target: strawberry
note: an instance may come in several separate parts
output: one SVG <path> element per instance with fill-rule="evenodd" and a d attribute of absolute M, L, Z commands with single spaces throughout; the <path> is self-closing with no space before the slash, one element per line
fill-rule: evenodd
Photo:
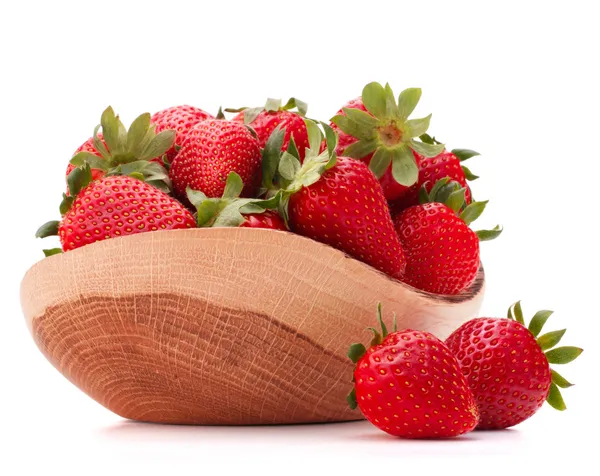
<path fill-rule="evenodd" d="M 287 150 L 292 138 L 298 150 L 301 161 L 305 158 L 305 148 L 308 147 L 308 137 L 306 127 L 303 118 L 306 114 L 307 110 L 307 104 L 295 98 L 290 98 L 286 104 L 281 107 L 281 100 L 277 99 L 268 99 L 264 107 L 254 108 L 224 109 L 228 112 L 240 112 L 231 120 L 241 122 L 250 126 L 256 133 L 261 148 L 264 148 L 265 144 L 272 133 L 278 126 L 285 130 L 285 135 L 282 150 Z M 291 112 L 290 109 L 296 108 L 298 112 Z"/>
<path fill-rule="evenodd" d="M 306 120 L 309 139 L 309 145 L 303 165 L 292 149 L 279 154 L 279 146 L 281 139 L 281 130 L 276 130 L 266 145 L 263 154 L 263 189 L 272 190 L 274 182 L 278 182 L 281 214 L 293 232 L 335 247 L 393 277 L 400 278 L 403 274 L 405 266 L 404 254 L 392 222 L 388 206 L 379 183 L 366 164 L 356 160 L 335 155 L 336 133 L 323 123 L 328 148 L 323 152 L 319 152 L 323 136 L 316 123 Z"/>
<path fill-rule="evenodd" d="M 107 176 L 92 182 L 91 171 L 88 164 L 78 168 L 69 176 L 71 196 L 61 206 L 62 221 L 48 222 L 39 229 L 35 236 L 44 237 L 58 234 L 64 251 L 72 250 L 104 239 L 151 231 L 190 228 L 196 226 L 193 216 L 183 205 L 151 185 L 129 176 Z"/>
<path fill-rule="evenodd" d="M 455 149 L 451 151 L 444 150 L 438 156 L 426 158 L 421 156 L 417 161 L 419 164 L 419 175 L 418 182 L 411 187 L 409 191 L 400 198 L 390 203 L 390 207 L 394 212 L 401 211 L 409 207 L 419 203 L 419 191 L 424 185 L 427 192 L 430 192 L 434 185 L 441 179 L 446 178 L 458 183 L 465 188 L 465 201 L 467 205 L 471 203 L 472 199 L 471 191 L 467 182 L 475 180 L 480 177 L 473 174 L 462 162 L 480 153 L 467 149 Z M 424 141 L 430 141 L 434 144 L 434 139 L 425 134 L 420 138 Z"/>
<path fill-rule="evenodd" d="M 151 117 L 151 121 L 155 126 L 156 133 L 166 130 L 176 130 L 176 135 L 175 140 L 172 146 L 166 153 L 166 159 L 170 164 L 183 143 L 188 132 L 193 126 L 202 121 L 209 119 L 215 119 L 212 115 L 198 108 L 187 105 L 181 105 L 167 108 L 156 113 Z"/>
<path fill-rule="evenodd" d="M 250 198 L 239 198 L 245 184 L 236 172 L 230 172 L 227 178 L 222 197 L 218 198 L 209 198 L 202 192 L 187 188 L 187 199 L 197 210 L 197 227 L 236 227 L 269 228 L 273 229 L 286 230 L 285 224 L 279 215 L 271 209 L 277 207 L 279 201 L 279 197 L 274 197 L 269 200 Z"/>
<path fill-rule="evenodd" d="M 92 170 L 92 178 L 96 180 L 106 175 L 138 173 L 140 178 L 144 178 L 148 182 L 164 191 L 170 191 L 170 182 L 162 165 L 160 158 L 172 146 L 175 136 L 175 131 L 165 130 L 156 135 L 154 126 L 150 124 L 150 113 L 145 113 L 135 119 L 128 131 L 110 106 L 101 115 L 101 124 L 96 127 L 93 137 L 80 146 L 71 160 L 67 169 L 67 179 L 75 167 L 88 163 Z M 102 134 L 98 132 L 102 127 Z M 123 167 L 126 171 L 122 172 Z"/>
<path fill-rule="evenodd" d="M 553 407 L 559 410 L 567 409 L 558 387 L 565 388 L 573 385 L 551 368 L 549 364 L 565 364 L 580 356 L 582 349 L 575 347 L 560 347 L 551 349 L 559 343 L 566 330 L 555 331 L 538 336 L 552 311 L 538 311 L 526 328 L 520 302 L 509 307 L 508 318 L 479 318 L 468 321 L 451 334 L 445 342 L 457 358 L 463 372 L 474 394 L 481 416 L 477 429 L 499 429 L 514 426 L 531 417 L 546 401 Z"/>
<path fill-rule="evenodd" d="M 181 197 L 185 197 L 187 187 L 201 191 L 209 197 L 219 197 L 223 194 L 228 174 L 233 171 L 240 175 L 245 185 L 244 196 L 253 195 L 260 179 L 261 155 L 258 141 L 242 123 L 215 119 L 200 122 L 191 128 L 172 164 L 170 170 L 170 174 L 176 194 Z"/>
<path fill-rule="evenodd" d="M 431 115 L 421 119 L 407 119 L 415 108 L 421 96 L 421 90 L 417 88 L 410 88 L 403 91 L 396 102 L 393 92 L 387 83 L 385 87 L 373 81 L 364 87 L 361 97 L 353 100 L 340 109 L 337 115 L 332 118 L 332 125 L 340 135 L 338 154 L 366 161 L 377 178 L 381 179 L 386 200 L 396 200 L 403 197 L 418 180 L 419 160 L 421 156 L 430 157 L 437 155 L 443 150 L 443 145 L 424 142 L 416 140 L 428 130 Z"/>
<path fill-rule="evenodd" d="M 378 306 L 378 318 L 382 333 L 370 327 L 374 335 L 369 350 L 359 343 L 351 345 L 348 355 L 356 365 L 353 376 L 354 388 L 348 396 L 348 402 L 352 409 L 357 406 L 366 418 L 378 428 L 394 436 L 409 438 L 441 438 L 458 436 L 474 429 L 478 421 L 477 406 L 466 380 L 462 374 L 457 360 L 443 342 L 428 332 L 409 329 L 397 331 L 395 322 L 390 334 L 381 318 L 381 305 Z"/>

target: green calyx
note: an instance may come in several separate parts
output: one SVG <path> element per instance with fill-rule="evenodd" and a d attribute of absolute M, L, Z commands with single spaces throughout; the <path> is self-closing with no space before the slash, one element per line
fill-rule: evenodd
<path fill-rule="evenodd" d="M 444 144 L 424 142 L 419 138 L 425 134 L 429 126 L 431 115 L 418 119 L 409 119 L 410 114 L 414 111 L 421 96 L 421 88 L 410 88 L 401 92 L 397 101 L 389 84 L 383 86 L 375 81 L 364 86 L 362 93 L 362 101 L 368 112 L 352 108 L 343 109 L 344 114 L 334 116 L 331 121 L 347 134 L 359 139 L 343 151 L 344 156 L 360 159 L 374 152 L 369 167 L 379 179 L 392 164 L 392 176 L 401 185 L 410 186 L 418 181 L 418 166 L 412 153 L 412 149 L 425 157 L 434 157 L 444 150 Z"/>
<path fill-rule="evenodd" d="M 208 198 L 203 192 L 192 190 L 189 186 L 187 189 L 187 196 L 189 200 L 197 209 L 196 218 L 198 227 L 236 227 L 242 224 L 246 220 L 244 214 L 251 214 L 262 213 L 268 209 L 276 209 L 278 205 L 279 197 L 277 196 L 267 200 L 250 198 L 239 198 L 244 186 L 243 182 L 240 176 L 234 172 L 230 172 L 227 178 L 225 188 L 221 198 Z"/>
<path fill-rule="evenodd" d="M 527 327 L 536 339 L 537 342 L 550 364 L 558 364 L 560 365 L 569 363 L 576 359 L 584 351 L 581 348 L 569 346 L 555 347 L 560 342 L 567 329 L 549 332 L 539 336 L 546 322 L 554 311 L 544 310 L 537 312 L 530 321 Z M 546 400 L 552 407 L 558 410 L 565 410 L 566 406 L 559 388 L 567 388 L 573 385 L 552 368 L 551 370 L 552 382 L 548 396 Z M 526 326 L 520 300 L 509 307 L 507 315 L 508 318 Z"/>
<path fill-rule="evenodd" d="M 288 224 L 288 210 L 289 198 L 303 187 L 307 187 L 317 182 L 325 171 L 333 167 L 336 163 L 337 134 L 325 123 L 320 122 L 321 129 L 314 120 L 304 119 L 308 135 L 309 147 L 305 149 L 305 156 L 302 163 L 297 147 L 292 137 L 287 150 L 281 151 L 285 132 L 280 126 L 275 129 L 267 141 L 263 150 L 262 161 L 262 170 L 263 176 L 261 192 L 268 198 L 278 200 L 278 210 L 284 221 Z M 320 151 L 324 139 L 326 143 L 325 151 Z"/>
<path fill-rule="evenodd" d="M 480 177 L 474 174 L 473 174 L 469 168 L 462 163 L 472 157 L 481 155 L 477 152 L 469 149 L 454 149 L 450 152 L 457 157 L 461 163 L 461 168 L 464 174 L 467 181 L 472 181 L 476 180 Z M 441 142 L 437 141 L 435 137 L 430 136 L 429 134 L 425 133 L 420 136 L 421 141 L 428 144 L 441 144 Z"/>
<path fill-rule="evenodd" d="M 165 166 L 150 161 L 160 156 L 167 163 L 164 155 L 172 146 L 175 140 L 176 130 L 166 130 L 156 134 L 155 127 L 151 122 L 151 117 L 149 113 L 145 113 L 135 118 L 128 131 L 112 108 L 108 107 L 101 116 L 101 122 L 94 130 L 93 141 L 95 149 L 100 153 L 101 157 L 84 151 L 77 154 L 69 162 L 77 167 L 87 164 L 93 169 L 101 169 L 109 175 L 129 175 L 140 178 L 163 191 L 169 192 L 171 186 Z M 98 134 L 101 128 L 105 144 L 103 143 Z"/>
<path fill-rule="evenodd" d="M 446 177 L 436 182 L 428 193 L 425 183 L 419 191 L 419 200 L 421 204 L 426 203 L 441 203 L 451 208 L 468 226 L 481 216 L 488 202 L 489 201 L 473 201 L 469 204 L 466 203 L 465 197 L 466 189 L 457 182 L 453 181 Z M 488 241 L 496 238 L 502 233 L 502 228 L 498 225 L 490 230 L 480 230 L 475 232 L 480 241 Z"/>
<path fill-rule="evenodd" d="M 289 111 L 296 109 L 297 115 L 306 116 L 308 104 L 296 98 L 292 97 L 283 106 L 281 99 L 268 98 L 264 106 L 260 107 L 245 107 L 234 109 L 236 108 L 226 108 L 225 112 L 235 113 L 244 112 L 244 124 L 248 125 L 252 123 L 260 113 L 264 111 L 268 112 Z"/>
<path fill-rule="evenodd" d="M 378 303 L 377 310 L 377 319 L 380 329 L 377 329 L 373 327 L 366 328 L 373 333 L 373 337 L 370 343 L 370 347 L 381 344 L 382 342 L 389 334 L 387 327 L 382 318 L 382 307 L 381 303 Z M 349 349 L 347 355 L 354 364 L 358 364 L 359 360 L 364 356 L 368 349 L 361 343 L 353 343 Z M 355 390 L 354 387 L 351 392 L 347 396 L 347 402 L 351 409 L 355 409 L 357 405 Z M 392 332 L 397 332 L 397 327 L 396 317 L 394 313 L 392 328 Z"/>

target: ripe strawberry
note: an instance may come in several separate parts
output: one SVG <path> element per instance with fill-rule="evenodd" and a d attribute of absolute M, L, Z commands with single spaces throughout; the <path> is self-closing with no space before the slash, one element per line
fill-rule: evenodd
<path fill-rule="evenodd" d="M 44 237 L 58 234 L 64 251 L 72 250 L 105 239 L 139 233 L 159 230 L 191 228 L 196 225 L 193 216 L 183 205 L 151 185 L 132 177 L 124 176 L 108 176 L 91 182 L 91 172 L 88 165 L 69 176 L 78 175 L 80 180 L 77 185 L 71 188 L 72 195 L 61 206 L 62 221 L 49 222 L 40 228 L 35 236 Z"/>
<path fill-rule="evenodd" d="M 469 224 L 481 215 L 487 202 L 474 202 L 465 207 L 465 189 L 445 179 L 438 182 L 429 196 L 423 189 L 423 202 L 430 202 L 410 207 L 395 218 L 396 229 L 406 256 L 407 264 L 404 281 L 414 287 L 431 293 L 452 295 L 460 293 L 472 284 L 480 267 L 479 240 L 492 239 L 499 235 L 501 231 L 497 226 L 494 230 L 475 232 L 469 228 Z"/>
<path fill-rule="evenodd" d="M 75 167 L 88 163 L 92 170 L 92 178 L 96 180 L 108 174 L 120 174 L 129 175 L 133 173 L 137 173 L 148 182 L 164 191 L 169 191 L 170 185 L 166 172 L 162 166 L 162 155 L 172 146 L 175 136 L 175 131 L 165 130 L 155 135 L 154 127 L 150 123 L 150 113 L 145 113 L 135 119 L 128 132 L 112 108 L 108 107 L 101 116 L 101 124 L 96 127 L 93 137 L 89 139 L 77 149 L 67 168 L 67 179 Z M 98 132 L 101 127 L 103 132 Z"/>
<path fill-rule="evenodd" d="M 271 210 L 267 210 L 263 213 L 254 213 L 245 215 L 246 220 L 239 227 L 258 228 L 262 228 L 287 231 L 287 229 L 283 220 L 279 215 L 279 214 Z"/>
<path fill-rule="evenodd" d="M 187 188 L 187 199 L 197 210 L 197 227 L 243 227 L 266 228 L 286 230 L 285 224 L 278 214 L 269 209 L 277 207 L 279 202 L 278 197 L 267 200 L 252 198 L 239 198 L 245 184 L 236 172 L 230 172 L 227 178 L 225 188 L 221 198 L 209 198 L 202 192 Z"/>
<path fill-rule="evenodd" d="M 353 344 L 347 354 L 356 365 L 354 372 L 354 388 L 347 398 L 352 409 L 358 406 L 365 417 L 378 428 L 394 436 L 409 438 L 441 438 L 458 436 L 474 429 L 478 420 L 478 413 L 474 398 L 455 358 L 444 343 L 430 333 L 408 329 L 397 332 L 395 321 L 392 333 L 388 334 L 387 329 L 381 318 L 381 306 L 378 306 L 378 318 L 382 332 L 369 328 L 375 334 L 368 351 L 363 344 Z"/>
<path fill-rule="evenodd" d="M 465 201 L 467 205 L 471 203 L 472 199 L 471 191 L 468 185 L 468 181 L 476 180 L 479 176 L 474 175 L 462 162 L 473 156 L 480 155 L 476 152 L 468 149 L 455 149 L 450 152 L 445 150 L 437 156 L 428 158 L 422 157 L 417 161 L 419 164 L 419 175 L 418 182 L 409 188 L 411 189 L 400 198 L 390 203 L 390 208 L 396 213 L 419 203 L 419 191 L 424 185 L 427 192 L 430 192 L 434 185 L 440 180 L 446 178 L 458 183 L 465 188 Z M 430 138 L 427 134 L 421 136 L 423 141 L 428 140 L 434 143 L 435 139 Z"/>
<path fill-rule="evenodd" d="M 285 135 L 282 147 L 282 151 L 287 149 L 292 139 L 292 137 L 297 148 L 302 162 L 305 155 L 305 148 L 309 146 L 307 131 L 303 118 L 306 114 L 307 110 L 307 104 L 292 97 L 284 106 L 281 106 L 281 100 L 275 99 L 268 99 L 264 107 L 256 108 L 226 109 L 227 112 L 238 112 L 240 113 L 231 120 L 241 122 L 253 128 L 256 133 L 261 148 L 264 148 L 265 144 L 272 133 L 278 126 L 285 130 Z M 297 112 L 290 112 L 292 108 L 297 108 Z"/>
<path fill-rule="evenodd" d="M 457 357 L 463 372 L 474 394 L 481 416 L 477 429 L 497 429 L 511 427 L 529 418 L 547 401 L 553 407 L 559 410 L 566 409 L 559 387 L 566 388 L 573 385 L 550 368 L 549 364 L 566 364 L 581 355 L 582 349 L 575 347 L 561 347 L 548 350 L 558 344 L 566 330 L 550 332 L 538 337 L 539 333 L 552 312 L 546 310 L 537 312 L 526 328 L 519 301 L 509 308 L 508 318 L 479 318 L 471 320 L 461 326 L 446 340 L 446 344 Z"/>
<path fill-rule="evenodd" d="M 311 121 L 306 121 L 310 145 L 302 166 L 296 149 L 280 152 L 282 131 L 277 129 L 266 144 L 263 153 L 263 189 L 267 190 L 267 197 L 273 196 L 280 201 L 280 213 L 292 231 L 337 248 L 395 278 L 403 276 L 405 265 L 404 255 L 393 225 L 387 203 L 377 179 L 363 162 L 344 157 L 336 157 L 335 152 L 337 137 L 332 129 L 323 123 L 328 148 L 320 153 L 323 136 L 317 125 Z"/>
<path fill-rule="evenodd" d="M 332 118 L 332 125 L 340 135 L 337 154 L 362 160 L 368 163 L 374 174 L 381 180 L 386 200 L 397 200 L 410 192 L 410 187 L 417 182 L 420 156 L 431 157 L 437 155 L 443 150 L 443 145 L 423 142 L 416 139 L 424 134 L 429 126 L 431 115 L 421 119 L 407 119 L 415 108 L 421 96 L 421 90 L 417 88 L 406 89 L 400 95 L 397 103 L 389 84 L 384 87 L 375 82 L 366 85 L 361 97 L 353 100 L 340 109 L 337 115 Z"/>
<path fill-rule="evenodd" d="M 181 197 L 185 197 L 187 187 L 201 191 L 209 197 L 219 197 L 223 194 L 227 177 L 232 170 L 240 175 L 245 185 L 244 195 L 253 195 L 260 179 L 261 155 L 258 141 L 242 123 L 214 119 L 201 122 L 191 128 L 182 146 L 171 165 L 170 174 L 176 194 Z"/>
<path fill-rule="evenodd" d="M 166 130 L 176 130 L 176 135 L 175 140 L 172 146 L 166 153 L 168 163 L 171 163 L 183 143 L 188 132 L 193 126 L 202 121 L 209 119 L 215 119 L 212 115 L 198 108 L 187 105 L 169 107 L 152 115 L 151 122 L 156 126 L 156 132 L 160 132 Z"/>

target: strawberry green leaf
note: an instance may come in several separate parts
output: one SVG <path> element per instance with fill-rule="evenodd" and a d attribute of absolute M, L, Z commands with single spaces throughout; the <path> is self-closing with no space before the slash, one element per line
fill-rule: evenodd
<path fill-rule="evenodd" d="M 334 157 L 337 146 L 338 141 L 338 137 L 335 131 L 327 124 L 323 122 L 320 122 L 322 128 L 325 134 L 325 138 L 326 142 L 327 150 L 330 156 L 330 157 Z"/>
<path fill-rule="evenodd" d="M 132 123 L 127 134 L 126 146 L 127 150 L 133 150 L 141 143 L 145 136 L 150 126 L 151 118 L 150 113 L 144 113 L 137 117 Z"/>
<path fill-rule="evenodd" d="M 343 132 L 359 139 L 369 139 L 374 137 L 374 131 L 366 131 L 362 129 L 354 122 L 350 120 L 347 116 L 343 115 L 335 115 L 331 120 L 331 122 L 338 126 Z"/>
<path fill-rule="evenodd" d="M 393 154 L 391 150 L 380 147 L 374 154 L 369 164 L 369 168 L 378 179 L 382 177 L 392 162 Z"/>
<path fill-rule="evenodd" d="M 534 336 L 534 338 L 538 336 L 549 317 L 553 314 L 553 311 L 547 310 L 543 310 L 537 312 L 532 319 L 529 324 L 528 328 Z"/>
<path fill-rule="evenodd" d="M 461 168 L 464 174 L 467 181 L 473 181 L 478 179 L 480 177 L 476 175 L 475 175 L 471 172 L 469 168 L 463 165 Z"/>
<path fill-rule="evenodd" d="M 274 188 L 275 186 L 274 180 L 276 175 L 285 134 L 285 130 L 279 125 L 270 135 L 266 143 L 262 153 L 262 184 L 265 189 L 269 190 Z M 290 147 L 291 145 L 293 141 L 290 141 Z M 295 157 L 299 157 L 296 154 Z"/>
<path fill-rule="evenodd" d="M 461 187 L 457 187 L 450 195 L 444 203 L 456 213 L 459 213 L 465 202 L 465 188 Z"/>
<path fill-rule="evenodd" d="M 62 254 L 63 252 L 62 248 L 54 248 L 50 249 L 44 249 L 42 250 L 46 258 L 47 257 L 57 254 Z"/>
<path fill-rule="evenodd" d="M 410 147 L 418 153 L 422 155 L 427 158 L 434 157 L 442 153 L 445 147 L 444 144 L 429 144 L 418 141 L 413 139 L 409 143 Z"/>
<path fill-rule="evenodd" d="M 75 198 L 79 192 L 89 184 L 92 180 L 91 167 L 87 164 L 80 167 L 77 167 L 71 171 L 67 178 L 67 182 L 70 196 Z"/>
<path fill-rule="evenodd" d="M 346 397 L 348 405 L 349 405 L 350 409 L 355 410 L 358 406 L 356 398 L 356 392 L 354 388 L 353 388 L 350 393 Z"/>
<path fill-rule="evenodd" d="M 315 122 L 306 118 L 304 121 L 306 126 L 307 132 L 308 137 L 309 147 L 312 151 L 319 151 L 323 137 L 321 131 Z"/>
<path fill-rule="evenodd" d="M 568 388 L 574 385 L 568 381 L 557 372 L 552 369 L 551 370 L 552 382 L 561 388 Z"/>
<path fill-rule="evenodd" d="M 451 152 L 462 162 L 474 156 L 476 156 L 481 155 L 477 152 L 469 149 L 453 149 Z"/>
<path fill-rule="evenodd" d="M 379 118 L 387 117 L 386 98 L 386 93 L 384 87 L 380 84 L 376 82 L 368 83 L 363 89 L 362 94 L 362 100 L 365 107 L 371 114 Z"/>
<path fill-rule="evenodd" d="M 208 227 L 212 226 L 219 214 L 223 209 L 225 204 L 218 201 L 207 199 L 199 204 L 197 208 L 197 227 Z"/>
<path fill-rule="evenodd" d="M 481 216 L 488 202 L 487 199 L 486 201 L 474 202 L 470 204 L 461 212 L 460 217 L 467 225 L 469 225 Z"/>
<path fill-rule="evenodd" d="M 411 137 L 416 137 L 421 135 L 425 133 L 429 127 L 432 115 L 431 114 L 423 118 L 417 119 L 407 120 L 405 124 L 405 132 Z"/>
<path fill-rule="evenodd" d="M 360 128 L 362 129 L 366 128 L 370 129 L 374 129 L 378 124 L 378 120 L 370 114 L 366 112 L 359 109 L 353 108 L 344 108 L 343 110 L 347 117 Z"/>
<path fill-rule="evenodd" d="M 370 342 L 370 347 L 381 344 L 382 340 L 382 336 L 380 332 L 376 329 L 372 327 L 368 327 L 367 330 L 371 331 L 373 333 L 373 337 L 371 341 Z"/>
<path fill-rule="evenodd" d="M 305 116 L 307 112 L 308 106 L 305 102 L 293 97 L 291 97 L 284 106 L 279 109 L 284 110 L 290 110 L 296 108 L 299 115 Z"/>
<path fill-rule="evenodd" d="M 176 131 L 172 130 L 164 130 L 155 136 L 144 150 L 138 160 L 149 160 L 161 156 L 171 148 L 175 140 L 176 135 Z"/>
<path fill-rule="evenodd" d="M 398 115 L 401 120 L 406 120 L 412 113 L 416 107 L 421 97 L 422 91 L 420 88 L 409 88 L 402 91 L 399 96 L 398 101 Z"/>
<path fill-rule="evenodd" d="M 204 201 L 208 200 L 208 198 L 203 192 L 194 190 L 192 189 L 188 186 L 186 190 L 186 194 L 188 199 L 192 205 L 196 208 L 198 208 Z"/>
<path fill-rule="evenodd" d="M 274 112 L 278 111 L 281 107 L 281 99 L 278 99 L 268 98 L 264 107 L 264 110 L 268 112 Z"/>
<path fill-rule="evenodd" d="M 516 321 L 523 325 L 525 324 L 522 310 L 521 303 L 522 302 L 518 301 L 513 305 L 513 314 L 515 318 Z"/>
<path fill-rule="evenodd" d="M 397 319 L 395 311 L 393 314 L 393 321 L 392 328 L 392 332 L 397 332 Z"/>
<path fill-rule="evenodd" d="M 550 349 L 558 344 L 562 338 L 566 331 L 566 329 L 549 332 L 541 336 L 537 340 L 538 344 L 542 350 L 546 350 Z"/>
<path fill-rule="evenodd" d="M 246 108 L 244 111 L 244 124 L 248 125 L 252 123 L 261 112 L 263 112 L 264 108 L 263 107 L 260 107 L 256 108 Z"/>
<path fill-rule="evenodd" d="M 35 237 L 38 238 L 45 238 L 51 236 L 58 236 L 58 229 L 60 222 L 58 221 L 49 221 L 42 225 L 36 232 Z"/>
<path fill-rule="evenodd" d="M 300 161 L 300 156 L 295 140 L 293 136 L 291 136 L 290 140 L 288 145 L 287 152 L 294 156 L 294 157 Z"/>
<path fill-rule="evenodd" d="M 347 354 L 347 355 L 350 359 L 352 362 L 357 363 L 360 359 L 366 352 L 366 350 L 365 346 L 361 343 L 355 343 L 350 346 L 348 353 Z"/>
<path fill-rule="evenodd" d="M 388 82 L 385 86 L 386 110 L 386 117 L 393 117 L 398 115 L 398 109 L 393 91 Z"/>
<path fill-rule="evenodd" d="M 425 185 L 423 185 L 419 190 L 418 194 L 419 198 L 419 204 L 431 203 L 430 196 L 428 193 Z"/>
<path fill-rule="evenodd" d="M 377 319 L 381 329 L 381 333 L 383 338 L 387 337 L 389 333 L 387 328 L 382 318 L 382 306 L 381 302 L 379 302 L 377 308 Z"/>
<path fill-rule="evenodd" d="M 377 149 L 378 145 L 377 141 L 374 139 L 364 139 L 356 142 L 347 147 L 343 152 L 343 156 L 359 159 L 365 157 L 373 152 Z"/>
<path fill-rule="evenodd" d="M 475 232 L 479 239 L 479 241 L 490 241 L 498 237 L 502 233 L 503 229 L 498 225 L 493 228 L 494 229 L 488 230 L 479 230 Z"/>
<path fill-rule="evenodd" d="M 228 175 L 223 193 L 222 198 L 226 199 L 230 199 L 239 197 L 243 189 L 244 184 L 240 176 L 235 172 L 231 171 Z"/>
<path fill-rule="evenodd" d="M 407 186 L 411 186 L 417 182 L 419 173 L 419 170 L 412 152 L 408 146 L 403 144 L 392 150 L 392 174 L 395 181 L 401 185 Z"/>
<path fill-rule="evenodd" d="M 97 169 L 107 171 L 110 169 L 108 162 L 104 159 L 88 152 L 83 151 L 78 153 L 71 159 L 70 164 L 77 166 L 81 166 L 87 163 L 91 169 Z"/>
<path fill-rule="evenodd" d="M 74 200 L 75 199 L 71 196 L 67 196 L 66 194 L 63 194 L 63 198 L 59 206 L 59 209 L 61 216 L 64 216 L 70 209 Z"/>
<path fill-rule="evenodd" d="M 430 144 L 442 144 L 433 137 L 426 133 L 419 136 L 419 138 L 423 143 Z"/>
<path fill-rule="evenodd" d="M 546 400 L 552 407 L 560 411 L 566 410 L 566 406 L 561 394 L 560 390 L 556 384 L 552 383 L 550 389 L 548 396 Z"/>
<path fill-rule="evenodd" d="M 217 112 L 216 119 L 221 120 L 222 120 L 226 119 L 225 115 L 223 111 L 222 107 L 219 107 L 218 114 Z"/>
<path fill-rule="evenodd" d="M 93 137 L 93 143 L 94 147 L 101 155 L 104 159 L 110 159 L 110 154 L 107 149 L 103 142 L 99 137 L 98 132 L 101 127 L 101 125 L 97 125 L 94 130 Z"/>
<path fill-rule="evenodd" d="M 550 350 L 546 353 L 546 358 L 550 364 L 566 364 L 571 362 L 577 358 L 583 351 L 583 349 L 575 347 L 569 346 L 560 347 Z"/>
<path fill-rule="evenodd" d="M 296 176 L 301 167 L 301 165 L 298 159 L 286 151 L 282 154 L 278 168 L 279 173 L 285 180 L 292 181 Z"/>

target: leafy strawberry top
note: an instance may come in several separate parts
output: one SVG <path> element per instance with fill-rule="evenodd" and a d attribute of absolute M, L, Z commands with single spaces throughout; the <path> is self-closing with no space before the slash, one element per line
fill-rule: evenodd
<path fill-rule="evenodd" d="M 466 166 L 464 164 L 465 161 L 475 156 L 479 156 L 480 153 L 470 149 L 457 148 L 450 151 L 450 152 L 457 157 L 461 164 L 461 168 L 464 174 L 467 181 L 473 181 L 478 179 L 479 177 L 471 172 L 471 170 Z M 426 133 L 420 136 L 421 141 L 428 144 L 436 145 L 443 144 L 430 135 Z"/>
<path fill-rule="evenodd" d="M 443 204 L 447 206 L 451 209 L 469 226 L 482 215 L 489 201 L 473 201 L 469 204 L 466 203 L 465 195 L 466 189 L 457 182 L 452 181 L 448 178 L 444 178 L 435 183 L 429 193 L 424 184 L 419 191 L 419 200 L 421 204 L 434 202 Z M 502 233 L 502 228 L 498 225 L 490 230 L 480 230 L 475 232 L 480 241 L 488 241 L 496 238 Z"/>
<path fill-rule="evenodd" d="M 79 152 L 71 159 L 70 163 L 77 167 L 87 164 L 93 169 L 100 169 L 108 175 L 128 175 L 143 180 L 165 192 L 170 192 L 170 181 L 165 168 L 153 159 L 161 158 L 173 145 L 177 132 L 173 130 L 164 130 L 156 135 L 155 127 L 151 122 L 151 116 L 148 112 L 138 116 L 127 130 L 118 116 L 110 106 L 102 113 L 100 124 L 94 129 L 93 142 L 95 149 L 100 153 L 101 157 L 86 151 Z M 101 128 L 105 145 L 98 135 Z"/>
<path fill-rule="evenodd" d="M 283 106 L 281 99 L 268 98 L 264 106 L 258 107 L 225 108 L 225 112 L 235 113 L 244 112 L 244 124 L 248 125 L 252 123 L 260 113 L 264 111 L 268 112 L 287 111 L 295 109 L 300 116 L 305 116 L 307 112 L 308 104 L 296 98 L 292 97 Z"/>
<path fill-rule="evenodd" d="M 225 188 L 221 198 L 210 198 L 200 191 L 192 190 L 189 186 L 187 189 L 187 196 L 190 202 L 196 207 L 197 211 L 196 217 L 198 227 L 235 227 L 241 225 L 247 219 L 242 215 L 262 213 L 266 210 L 276 208 L 278 204 L 279 198 L 275 197 L 269 200 L 250 198 L 239 198 L 244 186 L 244 184 L 240 176 L 235 172 L 230 172 L 226 180 Z"/>
<path fill-rule="evenodd" d="M 426 133 L 430 123 L 431 115 L 418 119 L 408 119 L 416 107 L 421 96 L 421 88 L 410 88 L 401 92 L 397 101 L 389 84 L 383 86 L 375 81 L 366 85 L 362 92 L 362 101 L 368 112 L 352 108 L 343 108 L 344 114 L 334 116 L 332 120 L 341 130 L 359 140 L 345 149 L 344 156 L 360 159 L 374 152 L 369 168 L 380 179 L 391 164 L 393 177 L 401 185 L 410 186 L 417 182 L 419 170 L 411 149 L 426 157 L 434 157 L 444 150 L 444 144 L 428 143 L 416 139 Z"/>
<path fill-rule="evenodd" d="M 583 351 L 583 349 L 571 346 L 555 347 L 560 342 L 567 329 L 549 332 L 539 336 L 546 322 L 553 312 L 548 310 L 541 310 L 536 313 L 528 324 L 527 328 L 536 338 L 537 343 L 544 352 L 549 364 L 566 364 L 571 362 L 577 358 Z M 565 410 L 566 406 L 561 394 L 559 387 L 564 389 L 574 385 L 568 381 L 557 372 L 551 368 L 552 381 L 549 393 L 546 400 L 552 407 L 558 410 Z M 507 317 L 512 320 L 526 326 L 522 310 L 520 300 L 509 307 Z"/>

